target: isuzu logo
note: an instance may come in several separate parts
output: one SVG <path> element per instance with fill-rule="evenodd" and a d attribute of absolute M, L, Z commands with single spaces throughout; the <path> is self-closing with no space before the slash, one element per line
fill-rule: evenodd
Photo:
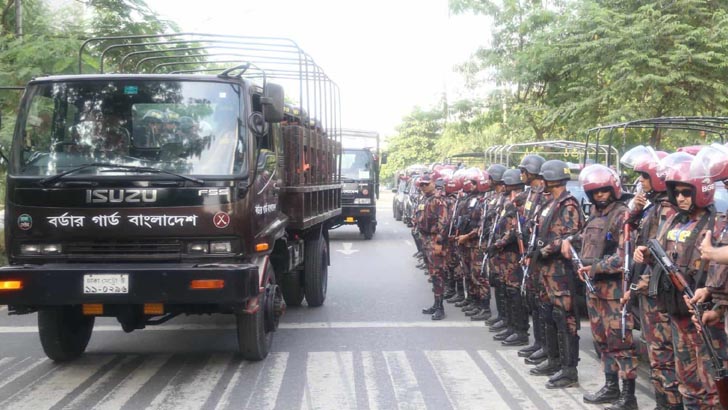
<path fill-rule="evenodd" d="M 152 203 L 157 201 L 157 190 L 149 189 L 96 189 L 92 190 L 86 190 L 86 203 Z"/>

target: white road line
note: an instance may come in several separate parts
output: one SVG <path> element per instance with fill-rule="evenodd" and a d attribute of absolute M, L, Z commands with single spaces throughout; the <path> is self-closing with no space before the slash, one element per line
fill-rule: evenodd
<path fill-rule="evenodd" d="M 160 355 L 144 361 L 139 367 L 135 369 L 110 392 L 96 404 L 94 406 L 94 410 L 106 410 L 119 409 L 143 386 L 150 380 L 171 357 L 171 355 Z"/>
<path fill-rule="evenodd" d="M 532 376 L 529 372 L 532 367 L 527 365 L 523 362 L 523 358 L 517 357 L 517 350 L 499 350 L 495 352 L 509 363 L 513 364 L 520 363 L 520 366 L 514 366 L 528 383 L 536 392 L 540 396 L 548 403 L 551 408 L 558 409 L 593 409 L 584 404 L 581 395 L 584 393 L 578 388 L 556 389 L 547 389 L 545 385 L 549 377 L 539 376 Z M 581 383 L 585 378 L 586 374 L 579 378 Z M 581 361 L 579 367 L 584 363 Z"/>
<path fill-rule="evenodd" d="M 317 322 L 281 323 L 278 329 L 289 330 L 328 329 L 355 329 L 378 328 L 474 328 L 483 329 L 483 322 L 427 321 L 418 321 L 416 322 Z M 237 328 L 233 325 L 203 324 L 183 324 L 173 325 L 151 326 L 146 328 L 145 331 L 189 331 L 212 330 L 232 330 Z M 14 334 L 37 333 L 37 326 L 2 326 L 0 329 L 0 334 Z M 94 332 L 122 332 L 121 327 L 117 325 L 98 325 L 94 327 Z"/>
<path fill-rule="evenodd" d="M 521 409 L 539 409 L 528 397 L 523 391 L 522 389 L 501 364 L 501 363 L 497 361 L 493 354 L 487 351 L 480 350 L 477 352 L 487 365 L 498 377 L 501 382 L 517 402 L 517 407 Z M 550 404 L 551 404 L 551 400 L 545 399 Z M 524 369 L 518 369 L 520 373 Z"/>
<path fill-rule="evenodd" d="M 503 403 L 503 399 L 477 365 L 466 351 L 426 351 L 425 354 L 432 365 L 439 380 L 453 408 L 458 410 L 483 409 L 485 403 Z"/>
<path fill-rule="evenodd" d="M 7 306 L 5 305 L 1 305 L 0 308 L 0 312 L 5 311 L 7 310 Z"/>
<path fill-rule="evenodd" d="M 279 353 L 271 353 L 265 361 L 265 366 L 261 372 L 261 374 L 256 381 L 255 387 L 252 389 L 253 393 L 249 397 L 247 403 L 242 408 L 248 409 L 271 410 L 275 408 L 277 399 L 282 383 L 289 355 L 288 351 Z"/>
<path fill-rule="evenodd" d="M 362 351 L 361 354 L 365 386 L 367 394 L 369 409 L 378 410 L 380 407 L 379 403 L 383 403 L 383 399 L 377 383 L 377 373 L 374 356 L 376 352 L 366 351 Z"/>
<path fill-rule="evenodd" d="M 50 376 L 19 391 L 9 399 L 3 408 L 7 410 L 19 410 L 24 409 L 33 410 L 50 408 L 59 401 L 88 379 L 102 367 L 112 360 L 114 356 L 110 355 L 106 357 L 92 356 L 83 357 L 66 366 L 58 366 Z"/>
<path fill-rule="evenodd" d="M 212 392 L 219 381 L 232 358 L 232 355 L 226 354 L 215 355 L 205 364 L 203 368 L 196 372 L 191 380 L 186 380 L 178 382 L 180 378 L 188 378 L 189 372 L 180 371 L 154 399 L 147 408 L 163 410 L 185 408 L 202 408 L 210 394 Z"/>
<path fill-rule="evenodd" d="M 131 356 L 126 357 L 87 388 L 65 407 L 70 408 L 81 408 L 83 402 L 89 398 L 94 396 L 107 387 L 111 380 L 118 376 L 124 367 L 128 365 L 131 361 L 136 360 L 139 356 Z"/>
<path fill-rule="evenodd" d="M 394 391 L 399 410 L 408 410 L 413 409 L 418 410 L 423 409 L 427 409 L 415 375 L 409 363 L 405 352 L 401 351 L 392 351 L 388 352 L 383 352 Z"/>
<path fill-rule="evenodd" d="M 305 391 L 306 399 L 302 404 L 308 409 L 356 409 L 357 404 L 354 383 L 353 356 L 352 352 L 310 352 L 308 356 Z"/>
<path fill-rule="evenodd" d="M 48 361 L 47 358 L 38 359 L 34 361 L 27 358 L 13 365 L 19 369 L 9 374 L 7 377 L 0 381 L 0 389 L 32 370 L 39 365 Z M 31 364 L 27 366 L 20 367 L 19 364 L 24 362 L 29 359 Z"/>
<path fill-rule="evenodd" d="M 239 381 L 244 368 L 247 364 L 247 362 L 241 362 L 237 367 L 232 377 L 229 381 L 218 402 L 214 410 L 221 410 L 229 408 L 234 408 L 237 406 L 231 405 L 233 390 L 234 392 L 235 388 Z"/>

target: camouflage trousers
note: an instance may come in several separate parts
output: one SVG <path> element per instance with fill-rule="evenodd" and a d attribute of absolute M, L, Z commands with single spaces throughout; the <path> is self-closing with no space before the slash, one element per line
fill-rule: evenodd
<path fill-rule="evenodd" d="M 518 262 L 519 256 L 517 253 L 504 251 L 498 255 L 497 261 L 503 273 L 503 280 L 508 287 L 520 289 L 523 276 L 522 268 Z"/>
<path fill-rule="evenodd" d="M 434 239 L 434 235 L 423 235 L 423 239 L 424 251 L 429 274 L 432 279 L 432 286 L 435 297 L 439 297 L 443 295 L 444 291 L 444 280 L 446 265 L 446 260 L 444 252 L 440 254 L 435 254 L 434 247 L 435 244 Z"/>
<path fill-rule="evenodd" d="M 445 251 L 446 253 L 447 278 L 451 280 L 459 281 L 463 281 L 463 271 L 460 267 L 460 257 L 456 245 L 452 244 L 448 244 Z"/>
<path fill-rule="evenodd" d="M 656 392 L 665 394 L 669 404 L 674 405 L 682 403 L 682 399 L 679 391 L 675 368 L 675 357 L 673 348 L 672 331 L 670 327 L 670 317 L 656 298 L 640 295 L 639 301 L 641 316 L 641 332 L 647 343 L 651 372 L 651 380 Z"/>
<path fill-rule="evenodd" d="M 677 316 L 671 315 L 670 319 L 675 357 L 675 364 L 676 374 L 679 385 L 679 390 L 683 398 L 683 403 L 686 409 L 721 409 L 717 389 L 713 377 L 714 370 L 711 364 L 709 352 L 704 345 L 702 337 L 693 323 L 690 316 Z M 713 339 L 714 347 L 721 358 L 726 359 L 725 351 L 727 342 L 723 321 L 708 328 Z"/>
<path fill-rule="evenodd" d="M 566 313 L 566 325 L 568 333 L 572 335 L 577 335 L 579 325 L 574 311 L 573 298 L 569 289 L 569 280 L 567 275 L 553 275 L 543 274 L 542 281 L 547 299 L 545 303 L 561 310 Z"/>
<path fill-rule="evenodd" d="M 469 280 L 471 292 L 475 298 L 480 299 L 490 300 L 490 285 L 485 270 L 482 268 L 483 254 L 480 248 L 473 246 L 468 248 L 469 254 L 468 256 L 470 261 L 469 265 L 470 271 Z"/>
<path fill-rule="evenodd" d="M 632 334 L 634 323 L 632 316 L 628 315 L 624 342 L 621 336 L 621 305 L 618 299 L 602 299 L 590 293 L 587 302 L 588 313 L 594 341 L 601 356 L 602 367 L 605 373 L 618 373 L 621 379 L 635 379 L 638 360 Z M 596 282 L 594 287 L 605 286 L 604 282 Z"/>

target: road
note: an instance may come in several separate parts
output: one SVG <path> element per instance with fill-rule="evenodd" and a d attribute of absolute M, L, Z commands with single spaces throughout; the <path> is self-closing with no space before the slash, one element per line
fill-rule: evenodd
<path fill-rule="evenodd" d="M 604 379 L 593 349 L 587 321 L 582 323 L 581 338 L 580 387 L 564 390 L 546 390 L 545 378 L 527 375 L 529 367 L 516 354 L 517 348 L 502 347 L 480 322 L 472 322 L 449 304 L 445 321 L 433 322 L 419 310 L 431 303 L 431 292 L 425 276 L 415 268 L 414 247 L 407 228 L 392 219 L 390 194 L 383 194 L 380 201 L 379 214 L 380 224 L 373 240 L 365 241 L 356 228 L 344 227 L 331 232 L 331 262 L 327 302 L 321 308 L 289 308 L 274 339 L 272 353 L 262 362 L 245 362 L 233 355 L 236 343 L 232 317 L 224 316 L 176 318 L 166 324 L 125 335 L 113 319 L 98 320 L 86 356 L 69 364 L 56 364 L 46 359 L 40 347 L 34 315 L 7 317 L 4 306 L 0 311 L 0 409 L 14 409 L 374 409 L 596 409 L 602 407 L 583 404 L 582 394 L 599 388 Z M 640 409 L 655 407 L 644 363 L 639 372 L 637 392 Z"/>

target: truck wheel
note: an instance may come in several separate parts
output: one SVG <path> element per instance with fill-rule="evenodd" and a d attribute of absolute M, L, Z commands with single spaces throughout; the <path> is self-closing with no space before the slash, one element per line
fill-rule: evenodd
<path fill-rule="evenodd" d="M 401 208 L 395 205 L 394 210 L 394 217 L 396 221 L 402 221 L 403 213 Z"/>
<path fill-rule="evenodd" d="M 266 299 L 274 296 L 274 292 L 267 291 L 276 288 L 272 267 L 268 266 L 268 273 L 265 284 L 266 291 L 259 294 L 259 307 L 256 313 L 252 314 L 241 312 L 236 314 L 238 349 L 240 354 L 245 360 L 254 361 L 259 361 L 267 357 L 272 343 L 274 329 L 270 330 L 266 330 L 266 307 L 271 305 L 270 301 Z"/>
<path fill-rule="evenodd" d="M 301 282 L 300 271 L 295 272 L 283 275 L 281 279 L 281 286 L 284 300 L 288 306 L 300 306 L 304 297 L 304 290 Z"/>
<path fill-rule="evenodd" d="M 305 286 L 304 286 L 306 301 L 310 307 L 317 307 L 322 305 L 326 297 L 328 273 L 327 258 L 327 248 L 325 240 L 320 236 L 306 241 L 305 246 L 304 274 Z"/>
<path fill-rule="evenodd" d="M 38 311 L 38 325 L 41 344 L 44 351 L 51 360 L 59 362 L 72 360 L 83 354 L 86 349 L 92 333 L 95 320 L 94 316 L 84 316 L 78 306 L 62 306 Z"/>
<path fill-rule="evenodd" d="M 373 221 L 369 220 L 364 223 L 363 228 L 363 232 L 362 232 L 366 240 L 371 240 L 374 234 L 375 226 Z"/>

